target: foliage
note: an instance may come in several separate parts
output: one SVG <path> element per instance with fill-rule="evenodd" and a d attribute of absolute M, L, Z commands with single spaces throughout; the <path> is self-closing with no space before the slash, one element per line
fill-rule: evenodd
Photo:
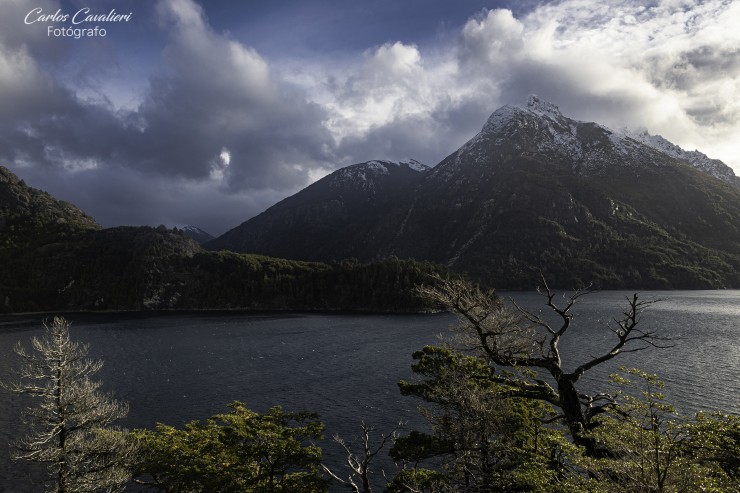
<path fill-rule="evenodd" d="M 141 459 L 137 469 L 139 482 L 160 490 L 175 493 L 194 492 L 309 493 L 326 491 L 326 483 L 318 474 L 322 449 L 308 442 L 321 436 L 323 426 L 312 413 L 286 413 L 279 407 L 274 407 L 265 414 L 259 414 L 246 408 L 240 401 L 230 404 L 231 412 L 214 416 L 203 423 L 195 421 L 187 424 L 180 430 L 160 423 L 155 431 L 135 430 L 134 434 L 141 447 Z"/>
<path fill-rule="evenodd" d="M 664 383 L 655 375 L 636 369 L 623 370 L 623 375 L 613 375 L 612 380 L 620 385 L 639 390 L 636 396 L 628 392 L 620 396 L 611 412 L 599 417 L 599 425 L 593 429 L 593 435 L 610 454 L 599 458 L 583 457 L 583 464 L 598 481 L 600 491 L 632 493 L 660 493 L 692 491 L 720 492 L 733 490 L 733 480 L 718 464 L 722 459 L 711 453 L 705 456 L 705 460 L 697 460 L 696 452 L 712 450 L 711 442 L 726 441 L 730 437 L 723 434 L 723 428 L 713 429 L 709 435 L 703 433 L 709 424 L 704 417 L 693 423 L 680 417 L 672 405 L 666 402 L 662 390 Z M 734 481 L 735 489 L 739 485 Z"/>
<path fill-rule="evenodd" d="M 362 263 L 351 260 L 330 263 L 302 262 L 222 251 L 198 253 L 189 263 L 194 280 L 178 290 L 182 295 L 180 305 L 201 308 L 218 306 L 230 308 L 309 310 L 398 311 L 423 311 L 431 306 L 415 292 L 415 286 L 433 274 L 448 275 L 445 269 L 428 263 L 403 260 L 393 257 L 371 263 Z"/>
<path fill-rule="evenodd" d="M 443 472 L 417 467 L 402 469 L 391 481 L 386 488 L 386 493 L 441 493 L 447 490 L 449 485 L 446 476 Z"/>
<path fill-rule="evenodd" d="M 636 369 L 623 370 L 625 375 L 613 375 L 612 382 L 627 389 L 614 395 L 611 405 L 595 419 L 590 435 L 598 444 L 600 454 L 586 454 L 584 449 L 573 445 L 551 418 L 552 408 L 534 399 L 506 397 L 506 389 L 489 379 L 490 369 L 481 358 L 467 355 L 454 348 L 429 346 L 414 354 L 414 372 L 423 379 L 413 383 L 401 381 L 402 394 L 420 397 L 432 406 L 421 410 L 433 428 L 431 435 L 415 431 L 397 440 L 391 452 L 395 461 L 403 463 L 403 468 L 388 486 L 388 491 L 413 493 L 484 492 L 622 492 L 626 493 L 739 492 L 738 474 L 740 461 L 740 418 L 732 415 L 699 413 L 693 420 L 680 417 L 662 395 L 663 383 L 655 376 Z"/>
<path fill-rule="evenodd" d="M 414 354 L 416 381 L 399 383 L 402 394 L 416 396 L 432 405 L 421 410 L 433 429 L 431 434 L 414 432 L 397 440 L 392 450 L 395 461 L 404 461 L 404 468 L 390 486 L 395 491 L 466 492 L 470 491 L 609 492 L 715 492 L 738 491 L 738 449 L 740 442 L 740 418 L 721 414 L 699 414 L 694 421 L 679 417 L 660 391 L 664 384 L 654 375 L 630 369 L 625 376 L 613 376 L 614 383 L 637 392 L 586 394 L 575 387 L 581 375 L 624 352 L 660 346 L 662 339 L 640 326 L 640 314 L 647 305 L 634 294 L 622 316 L 611 327 L 615 340 L 611 347 L 566 372 L 560 356 L 560 340 L 569 328 L 573 317 L 571 309 L 583 293 L 577 292 L 566 299 L 565 307 L 554 304 L 554 294 L 545 286 L 545 303 L 561 323 L 558 328 L 547 319 L 517 306 L 510 310 L 493 294 L 460 280 L 450 280 L 420 290 L 461 317 L 463 322 L 453 346 L 427 347 Z M 546 370 L 549 379 L 539 378 L 535 370 Z M 568 427 L 564 431 L 557 423 L 561 421 Z"/>
<path fill-rule="evenodd" d="M 401 394 L 419 397 L 431 405 L 421 410 L 432 429 L 432 435 L 414 432 L 397 440 L 391 452 L 395 461 L 403 461 L 408 465 L 392 483 L 396 491 L 458 491 L 481 492 L 527 491 L 555 491 L 558 487 L 563 491 L 570 491 L 571 466 L 565 458 L 565 451 L 576 450 L 565 439 L 561 430 L 542 425 L 554 415 L 552 406 L 535 400 L 506 396 L 512 387 L 492 381 L 493 371 L 480 356 L 466 355 L 449 347 L 428 346 L 415 354 L 412 369 L 423 380 L 413 383 L 401 381 Z M 444 473 L 442 479 L 429 471 L 428 466 L 434 466 Z"/>
<path fill-rule="evenodd" d="M 725 478 L 724 482 L 731 484 L 736 491 L 740 491 L 740 416 L 721 413 L 722 412 L 706 413 L 700 412 L 696 416 L 694 421 L 686 425 L 686 432 L 688 436 L 689 452 L 694 461 L 702 465 L 707 465 L 713 470 L 713 475 Z"/>
<path fill-rule="evenodd" d="M 737 226 L 740 215 L 740 191 L 687 169 L 686 176 L 666 182 L 662 173 L 647 169 L 641 171 L 640 179 L 619 169 L 608 177 L 575 178 L 569 170 L 559 172 L 548 162 L 530 164 L 530 169 L 511 169 L 502 175 L 494 196 L 499 206 L 486 226 L 497 234 L 479 242 L 475 251 L 463 257 L 452 267 L 469 273 L 475 279 L 495 279 L 497 287 L 531 289 L 543 275 L 563 288 L 576 289 L 590 283 L 599 288 L 634 289 L 713 289 L 736 286 L 740 283 L 740 230 Z M 520 204 L 507 207 L 502 204 Z"/>
<path fill-rule="evenodd" d="M 127 415 L 128 407 L 100 391 L 101 384 L 89 379 L 102 367 L 102 362 L 87 360 L 88 346 L 72 341 L 69 335 L 69 322 L 57 317 L 49 324 L 44 323 L 45 333 L 43 338 L 32 338 L 32 351 L 28 351 L 19 343 L 14 350 L 24 362 L 18 373 L 19 381 L 5 385 L 12 391 L 30 396 L 37 400 L 37 404 L 25 409 L 25 421 L 29 429 L 28 434 L 17 443 L 15 458 L 47 464 L 47 490 L 59 493 L 80 493 L 98 491 L 120 491 L 130 476 L 126 463 L 136 450 L 126 432 L 108 425 Z"/>
<path fill-rule="evenodd" d="M 426 311 L 429 307 L 413 288 L 431 274 L 449 276 L 446 269 L 437 265 L 392 257 L 364 263 L 353 260 L 333 261 L 328 263 L 292 261 L 256 255 L 206 251 L 180 231 L 159 227 L 120 227 L 103 229 L 76 207 L 28 186 L 4 168 L 0 167 L 0 266 L 0 313 L 31 311 L 76 310 L 158 310 L 181 309 L 322 310 L 405 312 Z"/>

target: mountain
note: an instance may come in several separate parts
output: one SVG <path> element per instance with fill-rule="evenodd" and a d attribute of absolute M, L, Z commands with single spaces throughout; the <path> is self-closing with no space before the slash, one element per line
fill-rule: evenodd
<path fill-rule="evenodd" d="M 375 222 L 378 217 L 395 210 L 397 204 L 409 190 L 417 186 L 430 168 L 414 160 L 400 162 L 380 161 L 376 160 L 349 166 L 334 172 L 294 195 L 280 202 L 251 220 L 246 228 L 242 225 L 205 244 L 206 248 L 214 250 L 224 249 L 242 252 L 257 252 L 269 250 L 272 256 L 305 260 L 322 260 L 326 261 L 351 257 L 344 254 L 367 240 L 367 222 Z"/>
<path fill-rule="evenodd" d="M 214 236 L 203 230 L 195 226 L 187 225 L 181 229 L 184 234 L 188 237 L 194 240 L 199 244 L 203 244 L 214 239 Z"/>
<path fill-rule="evenodd" d="M 355 261 L 325 263 L 292 261 L 255 255 L 206 251 L 186 234 L 196 230 L 183 231 L 164 227 L 121 227 L 102 229 L 96 222 L 73 205 L 56 199 L 45 192 L 29 187 L 6 168 L 0 167 L 0 313 L 70 310 L 166 310 L 211 309 L 361 311 L 403 312 L 427 310 L 433 308 L 413 290 L 418 283 L 428 282 L 431 274 L 449 276 L 446 269 L 431 264 L 391 258 L 378 262 L 363 263 Z"/>
<path fill-rule="evenodd" d="M 729 167 L 700 153 L 688 153 L 655 135 L 617 132 L 599 124 L 568 119 L 555 105 L 533 95 L 524 106 L 507 105 L 494 112 L 477 135 L 433 168 L 416 171 L 411 179 L 395 186 L 387 182 L 375 187 L 380 202 L 369 201 L 361 179 L 350 170 L 367 168 L 368 162 L 339 170 L 206 245 L 210 248 L 223 248 L 298 259 L 325 260 L 352 257 L 365 260 L 393 255 L 441 263 L 502 288 L 533 288 L 542 274 L 554 285 L 568 288 L 591 282 L 603 288 L 701 288 L 740 287 L 740 185 Z"/>

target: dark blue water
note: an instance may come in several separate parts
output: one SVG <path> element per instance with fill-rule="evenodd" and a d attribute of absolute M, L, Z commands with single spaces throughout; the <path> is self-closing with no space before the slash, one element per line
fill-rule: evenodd
<path fill-rule="evenodd" d="M 356 436 L 361 421 L 376 426 L 379 431 L 389 431 L 400 421 L 420 425 L 416 401 L 399 395 L 397 381 L 410 376 L 411 353 L 425 345 L 437 342 L 439 335 L 449 336 L 456 319 L 450 315 L 344 315 L 173 314 L 161 316 L 70 315 L 73 337 L 91 345 L 90 355 L 107 363 L 99 375 L 107 390 L 129 402 L 131 409 L 125 427 L 151 427 L 157 422 L 177 425 L 225 411 L 227 403 L 238 399 L 259 412 L 278 404 L 291 411 L 309 410 L 318 412 L 326 425 L 326 435 Z M 664 299 L 646 311 L 641 325 L 670 338 L 671 349 L 655 349 L 622 355 L 615 363 L 586 375 L 585 384 L 593 388 L 604 389 L 604 379 L 620 365 L 635 366 L 660 374 L 667 383 L 668 397 L 684 412 L 691 413 L 701 409 L 719 409 L 740 413 L 740 291 L 703 291 L 699 292 L 649 292 L 644 297 Z M 572 367 L 611 348 L 614 337 L 604 325 L 626 307 L 625 292 L 603 292 L 584 297 L 576 307 L 575 323 L 561 344 L 565 365 Z M 34 491 L 27 470 L 10 462 L 6 445 L 19 431 L 20 400 L 0 390 L 0 491 Z M 40 334 L 40 317 L 0 318 L 0 378 L 7 378 L 16 362 L 11 348 L 18 340 L 27 346 L 31 336 Z M 543 302 L 535 293 L 517 293 L 513 295 L 521 305 L 537 310 Z M 339 450 L 327 440 L 324 451 L 332 463 L 340 459 Z"/>

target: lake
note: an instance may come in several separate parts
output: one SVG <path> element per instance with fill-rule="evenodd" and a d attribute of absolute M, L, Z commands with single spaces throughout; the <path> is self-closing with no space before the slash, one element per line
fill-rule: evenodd
<path fill-rule="evenodd" d="M 385 433 L 401 421 L 420 426 L 417 401 L 399 395 L 397 381 L 411 376 L 411 354 L 425 345 L 437 343 L 439 335 L 449 335 L 456 318 L 448 314 L 406 315 L 200 313 L 160 314 L 69 314 L 73 338 L 91 344 L 90 357 L 104 359 L 105 366 L 98 375 L 105 389 L 131 404 L 126 427 L 151 427 L 157 422 L 177 425 L 225 411 L 228 403 L 238 399 L 261 413 L 278 404 L 290 411 L 308 410 L 318 412 L 325 423 L 327 436 L 337 433 L 348 438 L 356 437 L 362 420 Z M 671 339 L 669 349 L 651 349 L 618 357 L 608 367 L 595 369 L 583 382 L 590 388 L 605 389 L 604 378 L 620 366 L 635 366 L 659 374 L 666 382 L 666 395 L 682 412 L 691 413 L 705 408 L 740 413 L 740 291 L 642 292 L 643 299 L 662 299 L 646 311 L 641 325 Z M 584 296 L 576 306 L 574 324 L 561 343 L 564 361 L 569 368 L 610 348 L 614 337 L 603 324 L 622 313 L 628 292 L 607 291 Z M 0 390 L 0 491 L 19 492 L 35 491 L 27 468 L 10 462 L 7 444 L 19 431 L 20 404 L 16 397 Z M 39 316 L 0 317 L 0 379 L 7 379 L 17 362 L 11 349 L 18 340 L 28 347 L 30 338 L 41 333 Z M 535 293 L 502 293 L 531 309 L 544 308 L 541 297 Z M 334 464 L 341 456 L 337 447 L 328 440 L 324 443 L 325 455 Z"/>

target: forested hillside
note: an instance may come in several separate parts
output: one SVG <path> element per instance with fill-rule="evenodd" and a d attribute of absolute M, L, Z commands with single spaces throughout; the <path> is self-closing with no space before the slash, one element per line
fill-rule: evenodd
<path fill-rule="evenodd" d="M 76 207 L 28 186 L 4 168 L 0 168 L 0 259 L 4 268 L 0 271 L 0 313 L 60 310 L 148 310 L 199 309 L 301 310 L 420 311 L 431 307 L 414 293 L 414 286 L 428 279 L 430 274 L 445 272 L 444 268 L 427 263 L 390 258 L 377 262 L 344 261 L 327 263 L 291 261 L 255 255 L 205 251 L 182 231 L 158 227 L 122 227 L 103 229 Z"/>

